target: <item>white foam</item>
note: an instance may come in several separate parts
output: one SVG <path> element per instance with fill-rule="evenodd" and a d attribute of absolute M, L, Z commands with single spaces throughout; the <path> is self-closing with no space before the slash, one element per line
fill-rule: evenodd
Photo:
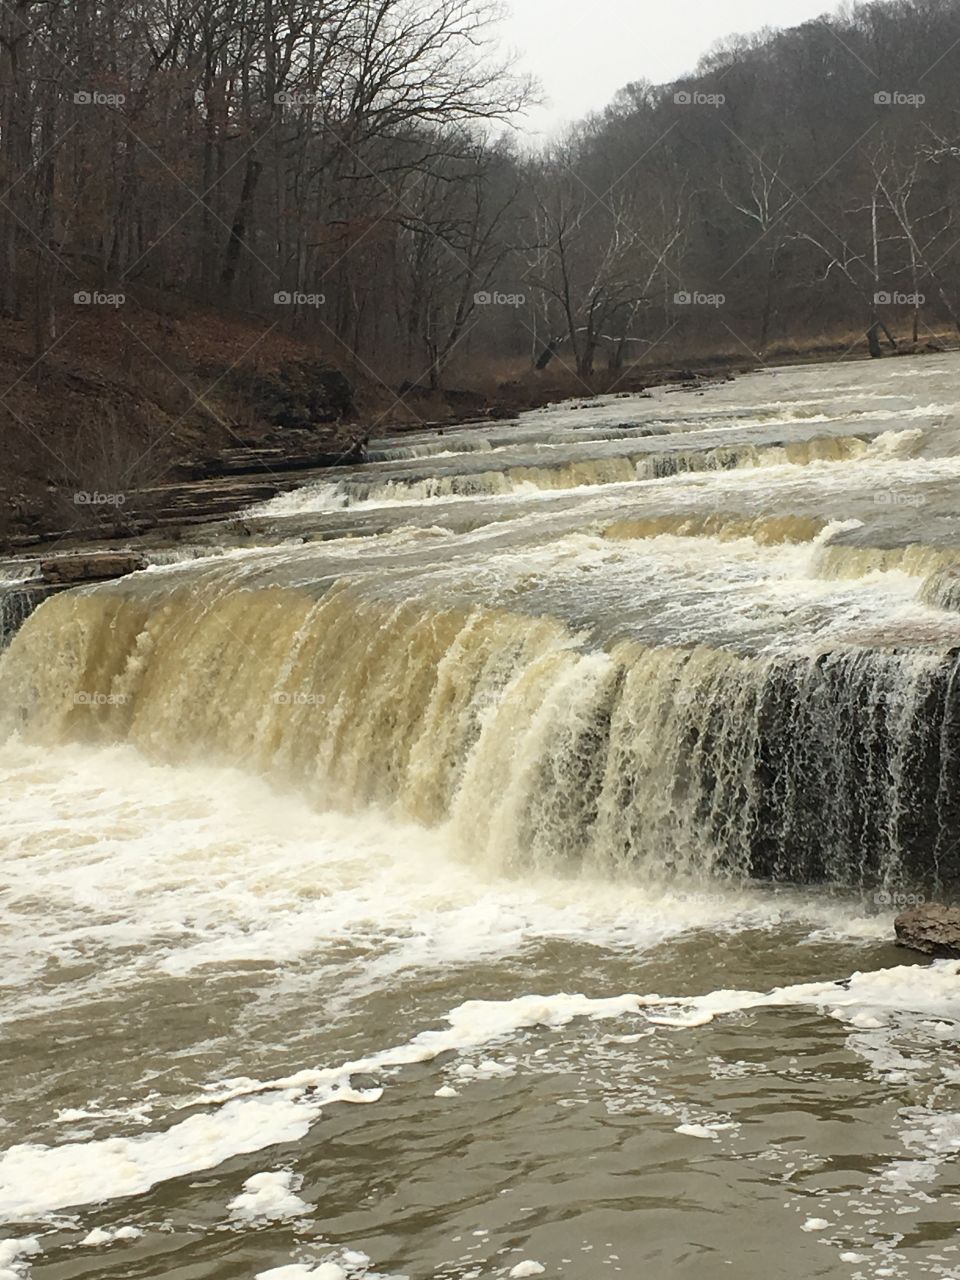
<path fill-rule="evenodd" d="M 184 770 L 152 766 L 130 747 L 36 747 L 14 740 L 0 746 L 0 788 L 4 796 L 4 838 L 0 851 L 0 874 L 15 880 L 19 891 L 0 902 L 0 1019 L 36 1015 L 154 980 L 158 970 L 179 978 L 205 967 L 264 962 L 280 965 L 310 956 L 309 970 L 363 938 L 363 963 L 350 972 L 351 989 L 379 989 L 410 970 L 492 960 L 538 939 L 581 940 L 639 954 L 688 929 L 776 925 L 790 917 L 844 935 L 883 936 L 887 922 L 804 892 L 771 894 L 759 887 L 701 886 L 695 895 L 664 886 L 532 874 L 522 879 L 499 879 L 487 869 L 458 860 L 444 829 L 429 830 L 372 814 L 319 813 L 305 802 L 235 770 L 200 765 Z M 84 974 L 51 990 L 48 966 L 82 954 Z M 62 1121 L 85 1118 L 77 1106 L 59 1114 Z M 296 982 L 292 965 L 283 981 Z"/>
<path fill-rule="evenodd" d="M 0 1239 L 0 1280 L 22 1280 L 29 1268 L 29 1260 L 41 1252 L 40 1241 L 35 1237 Z"/>
<path fill-rule="evenodd" d="M 674 1131 L 680 1134 L 700 1139 L 715 1139 L 720 1132 L 735 1128 L 734 1124 L 717 1122 L 708 1124 L 684 1123 L 676 1126 Z"/>
<path fill-rule="evenodd" d="M 470 1050 L 498 1040 L 508 1039 L 524 1029 L 535 1027 L 562 1028 L 578 1018 L 606 1019 L 617 1018 L 639 1011 L 644 998 L 634 995 L 599 998 L 564 993 L 551 996 L 530 995 L 504 1001 L 471 1000 L 459 1005 L 447 1014 L 447 1028 L 422 1031 L 410 1041 L 336 1067 L 307 1069 L 272 1081 L 263 1081 L 246 1078 L 222 1083 L 211 1088 L 207 1101 L 222 1103 L 267 1090 L 283 1090 L 289 1094 L 314 1089 L 331 1090 L 340 1098 L 353 1074 L 369 1074 L 389 1068 L 429 1062 L 446 1053 Z"/>
<path fill-rule="evenodd" d="M 143 1233 L 140 1229 L 132 1226 L 125 1226 L 116 1229 L 106 1228 L 94 1228 L 80 1241 L 80 1245 L 91 1247 L 114 1243 L 119 1240 L 133 1240 L 141 1237 Z"/>
<path fill-rule="evenodd" d="M 290 1171 L 266 1171 L 251 1176 L 243 1183 L 243 1192 L 228 1203 L 228 1209 L 234 1218 L 248 1221 L 265 1220 L 279 1220 L 300 1216 L 312 1207 L 295 1194 L 302 1180 Z"/>
<path fill-rule="evenodd" d="M 917 450 L 925 438 L 925 431 L 921 428 L 916 427 L 899 430 L 891 430 L 880 433 L 869 442 L 866 457 L 879 457 L 885 459 L 903 457 L 907 457 Z"/>
<path fill-rule="evenodd" d="M 864 1009 L 915 1012 L 960 1021 L 960 961 L 939 961 L 922 968 L 911 965 L 853 975 L 842 981 L 799 984 L 764 992 L 722 989 L 692 998 L 629 994 L 594 999 L 583 994 L 527 995 L 504 1001 L 469 1000 L 449 1011 L 445 1028 L 424 1030 L 406 1042 L 334 1067 L 308 1068 L 275 1080 L 237 1079 L 216 1084 L 195 1100 L 216 1106 L 161 1132 L 52 1147 L 28 1145 L 13 1148 L 0 1159 L 0 1211 L 8 1220 L 34 1217 L 70 1205 L 141 1193 L 162 1180 L 214 1167 L 228 1158 L 303 1137 L 320 1112 L 320 1104 L 335 1101 L 374 1103 L 383 1091 L 352 1089 L 350 1076 L 429 1062 L 444 1054 L 465 1052 L 514 1037 L 521 1031 L 536 1027 L 561 1028 L 582 1017 L 600 1020 L 644 1015 L 652 1024 L 681 1028 L 702 1026 L 722 1015 L 763 1008 L 814 1007 L 853 1023 Z M 719 1125 L 688 1125 L 679 1129 L 694 1136 L 717 1132 Z M 271 1198 L 278 1188 L 269 1178 L 249 1192 Z M 499 1064 L 486 1058 L 481 1064 L 492 1077 Z M 948 1140 L 960 1142 L 951 1130 Z"/>
<path fill-rule="evenodd" d="M 0 1215 L 6 1220 L 34 1219 L 64 1207 L 140 1194 L 164 1180 L 215 1167 L 231 1157 L 302 1138 L 321 1113 L 321 1103 L 340 1102 L 371 1103 L 379 1099 L 382 1089 L 356 1090 L 350 1087 L 350 1075 L 431 1061 L 445 1053 L 474 1048 L 533 1026 L 562 1027 L 581 1017 L 614 1018 L 639 1010 L 638 996 L 592 999 L 584 995 L 528 996 L 511 1001 L 468 1001 L 449 1012 L 447 1029 L 423 1031 L 410 1041 L 338 1067 L 304 1070 L 281 1081 L 238 1080 L 218 1085 L 196 1101 L 220 1104 L 208 1113 L 198 1113 L 168 1129 L 127 1138 L 116 1138 L 50 1147 L 31 1144 L 11 1148 L 0 1157 Z M 271 1175 L 256 1175 L 246 1197 L 238 1197 L 244 1212 L 281 1203 L 293 1207 Z"/>
<path fill-rule="evenodd" d="M 522 1278 L 543 1274 L 546 1268 L 536 1260 L 526 1260 L 519 1263 L 512 1268 L 509 1273 L 511 1280 L 522 1280 Z"/>
<path fill-rule="evenodd" d="M 339 482 L 314 482 L 253 505 L 240 513 L 240 518 L 248 517 L 287 516 L 338 511 L 347 507 L 349 499 Z"/>
<path fill-rule="evenodd" d="M 303 1262 L 288 1264 L 257 1273 L 256 1280 L 349 1280 L 391 1280 L 391 1278 L 370 1271 L 371 1259 L 365 1252 L 347 1249 L 318 1262 Z M 408 1280 L 404 1277 L 396 1276 L 392 1280 Z"/>
<path fill-rule="evenodd" d="M 804 1232 L 818 1232 L 829 1228 L 831 1225 L 828 1220 L 821 1218 L 811 1217 L 806 1219 L 801 1228 Z"/>
<path fill-rule="evenodd" d="M 304 1264 L 291 1264 L 257 1273 L 256 1280 L 346 1280 L 348 1273 L 335 1262 L 327 1262 L 314 1265 Z"/>
<path fill-rule="evenodd" d="M 508 1001 L 468 1001 L 450 1011 L 446 1028 L 423 1031 L 409 1041 L 337 1067 L 308 1069 L 271 1081 L 241 1079 L 212 1086 L 203 1100 L 220 1105 L 210 1115 L 197 1114 L 161 1133 L 50 1148 L 27 1146 L 11 1149 L 0 1161 L 0 1211 L 8 1218 L 24 1218 L 88 1200 L 94 1187 L 99 1199 L 140 1193 L 163 1179 L 213 1167 L 231 1156 L 302 1137 L 320 1112 L 318 1103 L 301 1101 L 306 1090 L 319 1090 L 322 1100 L 371 1101 L 380 1096 L 378 1089 L 364 1092 L 350 1089 L 350 1075 L 432 1061 L 442 1054 L 474 1049 L 533 1027 L 563 1028 L 576 1018 L 611 1019 L 642 1014 L 655 1023 L 679 1028 L 702 1026 L 720 1015 L 765 1007 L 817 1007 L 852 1019 L 863 1006 L 960 1016 L 959 961 L 942 961 L 922 969 L 912 966 L 855 974 L 843 982 L 801 984 L 765 992 L 720 990 L 694 998 L 629 995 L 594 999 L 581 994 L 519 997 Z M 718 1132 L 718 1125 L 688 1125 L 678 1130 L 698 1137 Z"/>
<path fill-rule="evenodd" d="M 463 1081 L 482 1080 L 513 1075 L 515 1070 L 515 1063 L 500 1063 L 487 1059 L 477 1064 L 467 1062 L 461 1064 L 455 1068 L 455 1074 Z"/>
<path fill-rule="evenodd" d="M 298 1100 L 292 1094 L 277 1094 L 238 1100 L 214 1111 L 197 1113 L 168 1129 L 127 1138 L 118 1137 L 83 1143 L 68 1143 L 52 1147 L 30 1144 L 15 1146 L 0 1156 L 0 1217 L 7 1221 L 34 1219 L 64 1207 L 114 1199 L 144 1193 L 159 1182 L 215 1167 L 225 1160 L 279 1143 L 300 1140 L 320 1113 L 319 1106 Z"/>
<path fill-rule="evenodd" d="M 650 1014 L 653 1023 L 676 1027 L 696 1027 L 705 1025 L 720 1015 L 764 1007 L 806 1006 L 829 1010 L 830 1016 L 857 1026 L 864 1010 L 942 1014 L 960 1022 L 960 961 L 940 961 L 924 967 L 909 965 L 863 973 L 859 972 L 840 982 L 816 982 L 776 988 L 768 992 L 721 989 L 700 997 L 682 998 L 643 997 L 644 1005 L 672 1006 L 670 1013 Z M 870 1012 L 871 1023 L 877 1020 Z"/>

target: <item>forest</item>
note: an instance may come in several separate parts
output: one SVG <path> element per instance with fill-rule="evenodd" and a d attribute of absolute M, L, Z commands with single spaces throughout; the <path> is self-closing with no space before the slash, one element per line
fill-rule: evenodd
<path fill-rule="evenodd" d="M 140 289 L 159 290 L 185 304 L 237 311 L 312 341 L 331 361 L 384 384 L 438 387 L 511 366 L 564 368 L 588 386 L 594 373 L 724 349 L 748 360 L 803 346 L 870 342 L 874 353 L 915 347 L 960 324 L 956 208 L 960 168 L 960 122 L 954 89 L 960 48 L 960 0 L 901 0 L 863 5 L 786 30 L 732 39 L 713 49 L 690 77 L 671 85 L 634 82 L 616 91 L 608 108 L 538 150 L 525 143 L 515 124 L 538 93 L 496 51 L 496 11 L 480 0 L 76 0 L 12 0 L 0 12 L 0 169 L 0 313 L 28 324 L 39 368 L 78 306 L 117 308 Z"/>

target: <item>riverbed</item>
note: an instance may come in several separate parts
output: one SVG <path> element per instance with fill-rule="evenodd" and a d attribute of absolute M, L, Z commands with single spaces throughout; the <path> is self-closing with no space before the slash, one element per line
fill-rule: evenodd
<path fill-rule="evenodd" d="M 960 857 L 960 355 L 763 370 L 731 382 L 563 404 L 500 423 L 373 441 L 368 465 L 319 475 L 123 580 L 56 594 L 26 619 L 0 660 L 0 788 L 3 796 L 0 1005 L 4 1025 L 0 1278 L 125 1277 L 242 1280 L 653 1276 L 708 1279 L 960 1277 L 955 1225 L 960 1139 L 960 963 L 924 960 L 891 945 L 896 910 L 954 889 Z"/>

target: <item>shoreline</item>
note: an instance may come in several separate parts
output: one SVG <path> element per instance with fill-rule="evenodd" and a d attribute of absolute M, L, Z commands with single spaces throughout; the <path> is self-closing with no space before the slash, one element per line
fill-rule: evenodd
<path fill-rule="evenodd" d="M 828 352 L 843 351 L 843 363 L 874 362 L 868 353 L 831 344 L 798 351 L 771 353 L 773 359 L 751 363 L 723 355 L 708 357 L 686 367 L 671 363 L 647 369 L 637 367 L 613 377 L 607 390 L 599 373 L 592 388 L 578 392 L 557 382 L 527 385 L 515 398 L 454 391 L 429 393 L 433 417 L 416 416 L 414 421 L 383 420 L 371 426 L 361 420 L 288 432 L 286 441 L 265 432 L 260 442 L 236 446 L 217 455 L 186 457 L 171 468 L 178 473 L 165 483 L 134 493 L 147 499 L 127 524 L 58 527 L 52 523 L 43 528 L 12 525 L 0 542 L 0 558 L 28 563 L 61 547 L 65 554 L 149 547 L 175 547 L 196 527 L 229 521 L 248 506 L 300 486 L 306 476 L 347 467 L 363 467 L 375 461 L 365 453 L 370 440 L 387 441 L 432 431 L 442 433 L 474 429 L 496 422 L 508 423 L 529 412 L 569 403 L 585 403 L 607 396 L 627 399 L 661 387 L 693 392 L 764 369 L 831 363 Z M 892 353 L 883 359 L 943 353 L 951 349 L 930 343 L 921 350 Z M 445 399 L 449 410 L 443 414 L 439 401 Z M 469 397 L 473 413 L 461 402 Z"/>

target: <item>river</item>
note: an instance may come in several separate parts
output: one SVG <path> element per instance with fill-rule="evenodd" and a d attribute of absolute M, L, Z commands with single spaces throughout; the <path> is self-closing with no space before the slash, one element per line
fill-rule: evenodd
<path fill-rule="evenodd" d="M 960 863 L 960 355 L 764 370 L 729 382 L 560 405 L 505 422 L 374 441 L 369 465 L 317 476 L 126 579 L 55 595 L 27 618 L 0 659 L 2 1130 L 0 1280 L 350 1280 L 634 1277 L 757 1280 L 958 1277 L 960 961 L 929 962 L 892 946 L 892 915 L 906 904 L 952 893 Z"/>

